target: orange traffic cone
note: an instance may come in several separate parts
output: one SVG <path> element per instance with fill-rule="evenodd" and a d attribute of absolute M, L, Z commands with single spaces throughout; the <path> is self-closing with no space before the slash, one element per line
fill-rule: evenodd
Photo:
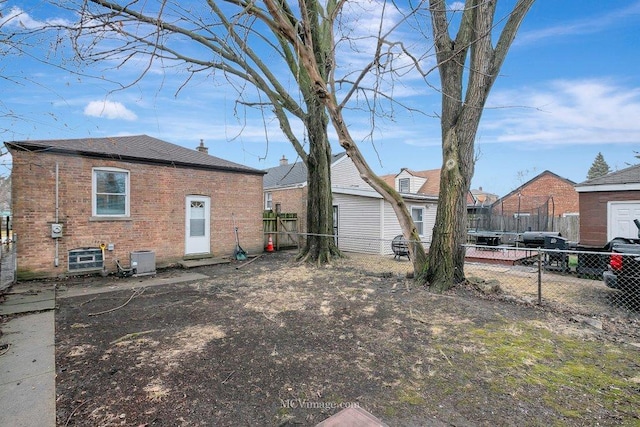
<path fill-rule="evenodd" d="M 273 240 L 272 242 L 272 237 L 273 236 L 269 235 L 268 243 L 266 249 L 267 252 L 272 252 L 274 251 Z"/>

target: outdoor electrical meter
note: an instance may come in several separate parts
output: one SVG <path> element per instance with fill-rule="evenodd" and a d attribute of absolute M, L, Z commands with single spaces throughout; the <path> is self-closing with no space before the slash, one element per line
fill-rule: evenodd
<path fill-rule="evenodd" d="M 51 237 L 54 238 L 61 238 L 62 236 L 62 231 L 63 227 L 62 224 L 56 223 L 52 224 L 51 225 Z"/>

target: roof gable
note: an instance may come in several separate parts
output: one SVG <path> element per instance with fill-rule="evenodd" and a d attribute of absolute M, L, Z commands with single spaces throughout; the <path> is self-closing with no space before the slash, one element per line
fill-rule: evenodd
<path fill-rule="evenodd" d="M 263 171 L 232 162 L 192 149 L 187 148 L 145 135 L 73 139 L 12 141 L 4 143 L 9 149 L 20 151 L 59 153 L 71 155 L 106 158 L 127 161 L 153 163 L 187 167 L 220 170 L 257 174 L 264 174 Z"/>
<path fill-rule="evenodd" d="M 566 178 L 564 178 L 548 170 L 546 170 L 531 179 L 510 192 L 503 196 L 497 199 L 495 203 L 501 202 L 500 201 L 516 194 L 536 181 L 547 175 L 563 181 L 572 186 L 576 186 L 576 183 Z"/>

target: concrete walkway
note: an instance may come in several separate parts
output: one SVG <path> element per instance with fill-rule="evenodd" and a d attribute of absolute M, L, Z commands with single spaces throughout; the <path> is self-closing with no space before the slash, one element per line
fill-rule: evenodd
<path fill-rule="evenodd" d="M 0 357 L 0 425 L 18 427 L 47 426 L 55 426 L 55 377 L 54 310 L 14 318 L 1 328 L 3 333 L 0 342 L 5 353 Z"/>

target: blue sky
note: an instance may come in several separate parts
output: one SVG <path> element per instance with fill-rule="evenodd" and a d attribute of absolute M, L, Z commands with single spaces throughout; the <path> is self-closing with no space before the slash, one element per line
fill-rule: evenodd
<path fill-rule="evenodd" d="M 538 0 L 525 20 L 493 89 L 477 135 L 478 160 L 472 186 L 501 196 L 546 169 L 576 182 L 584 181 L 596 154 L 600 151 L 613 171 L 638 162 L 633 151 L 640 151 L 640 0 Z M 131 82 L 138 71 L 132 66 L 106 71 L 96 67 L 82 69 L 83 74 L 106 77 L 102 79 L 72 74 L 38 61 L 48 54 L 48 45 L 42 44 L 27 55 L 4 56 L 0 65 L 0 87 L 0 137 L 3 141 L 16 140 L 97 137 L 133 134 L 146 134 L 194 149 L 203 138 L 210 154 L 260 169 L 276 166 L 282 154 L 294 162 L 296 155 L 289 142 L 279 133 L 277 123 L 252 114 L 234 114 L 235 93 L 209 76 L 197 77 L 176 94 L 181 81 L 173 69 L 153 68 L 144 79 L 125 90 L 118 90 L 110 81 Z M 373 169 L 380 174 L 397 173 L 403 167 L 418 170 L 439 168 L 441 163 L 440 132 L 438 119 L 423 115 L 398 112 L 394 122 L 377 122 L 374 142 L 364 141 L 361 148 Z M 44 6 L 42 1 L 0 1 L 1 23 L 7 31 L 14 25 L 29 27 L 51 20 L 70 19 L 68 13 Z M 439 111 L 439 95 L 414 80 L 394 91 L 399 98 L 430 113 Z M 367 116 L 349 113 L 350 128 L 355 138 L 363 138 L 371 131 Z M 54 59 L 65 59 L 63 50 Z M 19 19 L 6 20 L 20 12 Z M 515 2 L 500 0 L 506 6 Z M 341 151 L 336 142 L 333 151 Z"/>

